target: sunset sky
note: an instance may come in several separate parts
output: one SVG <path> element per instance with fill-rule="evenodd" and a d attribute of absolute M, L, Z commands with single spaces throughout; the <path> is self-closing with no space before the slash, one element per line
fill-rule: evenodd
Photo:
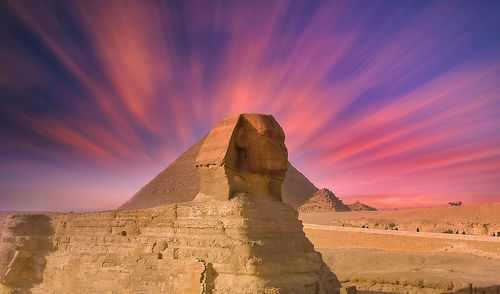
<path fill-rule="evenodd" d="M 379 208 L 441 206 L 460 199 L 465 205 L 500 202 L 500 1 L 364 1 L 0 1 L 0 210 L 83 211 L 116 208 L 224 118 L 237 113 L 254 112 L 273 114 L 285 131 L 290 161 L 317 186 L 331 188 L 345 203 L 359 200 Z"/>

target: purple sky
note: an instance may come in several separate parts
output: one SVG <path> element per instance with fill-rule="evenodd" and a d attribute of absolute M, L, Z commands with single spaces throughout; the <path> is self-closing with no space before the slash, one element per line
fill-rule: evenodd
<path fill-rule="evenodd" d="M 439 206 L 458 200 L 468 204 L 500 202 L 500 17 L 500 2 L 493 1 L 203 1 L 1 1 L 0 6 L 0 95 L 0 210 L 91 210 L 115 208 L 127 199 L 222 119 L 238 112 L 272 113 L 286 132 L 290 161 L 319 187 L 328 187 L 346 202 L 359 200 L 380 208 Z"/>

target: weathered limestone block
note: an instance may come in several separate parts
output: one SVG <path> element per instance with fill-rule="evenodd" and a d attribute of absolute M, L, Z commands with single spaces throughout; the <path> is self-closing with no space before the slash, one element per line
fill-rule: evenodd
<path fill-rule="evenodd" d="M 0 246 L 0 293 L 199 293 L 226 294 L 260 293 L 267 294 L 290 293 L 339 293 L 340 283 L 324 263 L 321 256 L 305 236 L 296 210 L 281 201 L 279 190 L 286 169 L 287 158 L 283 132 L 271 115 L 246 114 L 228 118 L 220 123 L 209 135 L 198 157 L 197 164 L 202 185 L 199 194 L 194 201 L 145 209 L 125 211 L 121 210 L 79 214 L 18 215 L 10 217 L 2 231 L 2 242 Z"/>

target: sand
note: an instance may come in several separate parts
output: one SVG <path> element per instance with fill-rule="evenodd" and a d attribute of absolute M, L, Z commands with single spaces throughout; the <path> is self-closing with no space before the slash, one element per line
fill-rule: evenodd
<path fill-rule="evenodd" d="M 300 218 L 304 221 L 304 230 L 316 249 L 322 253 L 325 261 L 337 275 L 343 286 L 355 285 L 361 293 L 500 293 L 500 238 L 484 234 L 472 235 L 452 234 L 380 229 L 325 225 L 329 224 L 370 224 L 387 222 L 406 223 L 451 224 L 459 227 L 469 220 L 498 229 L 500 204 L 464 207 L 364 212 L 320 213 L 301 214 Z M 473 292 L 469 292 L 472 284 Z"/>
<path fill-rule="evenodd" d="M 367 226 L 371 228 L 385 229 L 387 227 L 398 227 L 399 230 L 403 230 L 416 232 L 417 228 L 422 232 L 429 232 L 442 233 L 447 231 L 460 234 L 485 235 L 489 236 L 493 233 L 497 234 L 500 230 L 500 204 L 487 204 L 486 205 L 455 207 L 426 208 L 420 209 L 394 210 L 382 211 L 367 211 L 351 212 L 329 213 L 301 213 L 300 217 L 304 222 L 309 223 L 331 225 L 357 227 Z"/>
<path fill-rule="evenodd" d="M 340 220 L 346 221 L 347 220 L 373 219 L 382 220 L 400 220 L 407 219 L 413 221 L 431 221 L 436 223 L 444 221 L 457 222 L 481 222 L 500 223 L 500 203 L 494 203 L 492 204 L 478 205 L 455 207 L 442 207 L 428 208 L 412 209 L 390 210 L 369 211 L 349 212 L 326 214 L 304 215 L 304 217 L 314 218 L 315 222 L 326 224 L 331 221 Z"/>
<path fill-rule="evenodd" d="M 337 275 L 343 286 L 355 285 L 359 290 L 380 291 L 395 293 L 444 293 L 449 292 L 454 293 L 464 289 L 468 290 L 469 282 L 476 288 L 487 289 L 499 284 L 500 262 L 494 259 L 487 259 L 475 256 L 456 253 L 430 253 L 426 254 L 416 253 L 391 252 L 369 249 L 321 249 L 325 262 L 336 271 Z"/>

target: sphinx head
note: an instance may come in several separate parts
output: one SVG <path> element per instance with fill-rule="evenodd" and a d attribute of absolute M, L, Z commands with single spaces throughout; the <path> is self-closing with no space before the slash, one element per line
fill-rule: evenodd
<path fill-rule="evenodd" d="M 199 197 L 211 197 L 218 200 L 227 200 L 240 193 L 244 193 L 256 198 L 281 200 L 281 185 L 285 177 L 287 166 L 287 150 L 284 142 L 285 136 L 283 131 L 272 115 L 256 114 L 240 114 L 226 119 L 217 124 L 207 137 L 199 152 L 196 162 L 197 169 L 200 177 L 200 192 Z"/>

